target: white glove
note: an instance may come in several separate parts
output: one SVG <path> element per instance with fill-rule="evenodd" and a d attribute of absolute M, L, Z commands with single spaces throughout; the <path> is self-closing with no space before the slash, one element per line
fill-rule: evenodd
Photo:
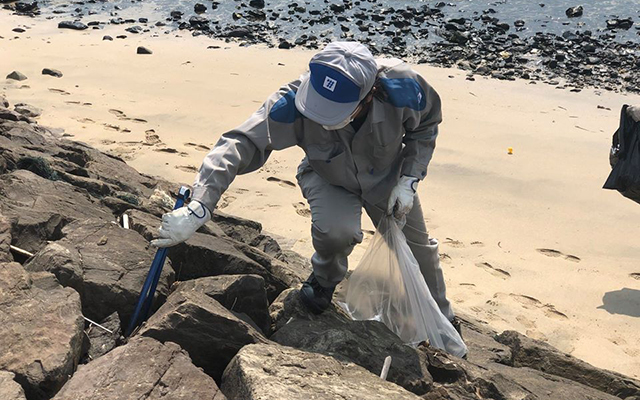
<path fill-rule="evenodd" d="M 419 179 L 409 176 L 402 176 L 397 184 L 392 191 L 389 198 L 387 212 L 388 216 L 394 214 L 399 219 L 401 218 L 411 211 Z"/>
<path fill-rule="evenodd" d="M 163 215 L 162 220 L 162 224 L 159 230 L 159 238 L 151 241 L 151 245 L 157 247 L 170 247 L 187 240 L 203 225 L 211 219 L 211 214 L 207 208 L 197 201 L 191 201 L 187 207 L 183 207 Z"/>
<path fill-rule="evenodd" d="M 634 121 L 639 122 L 640 122 L 640 105 L 635 105 L 637 106 L 628 106 L 627 109 L 627 113 Z"/>

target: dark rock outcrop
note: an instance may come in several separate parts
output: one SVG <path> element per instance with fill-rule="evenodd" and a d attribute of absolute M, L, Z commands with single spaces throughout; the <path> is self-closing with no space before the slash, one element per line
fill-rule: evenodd
<path fill-rule="evenodd" d="M 114 312 L 118 312 L 121 321 L 127 324 L 133 312 L 137 301 L 155 254 L 155 249 L 149 247 L 148 243 L 134 231 L 124 229 L 111 222 L 101 220 L 89 219 L 72 223 L 62 230 L 62 239 L 48 245 L 34 256 L 25 267 L 28 271 L 40 271 L 44 270 L 54 273 L 62 285 L 72 287 L 80 293 L 83 311 L 86 316 L 95 321 L 101 321 Z M 174 275 L 168 260 L 162 272 L 155 295 L 156 309 L 164 300 L 174 279 Z"/>
<path fill-rule="evenodd" d="M 176 272 L 176 279 L 180 281 L 210 276 L 252 274 L 261 276 L 265 282 L 268 300 L 273 301 L 279 293 L 286 289 L 297 285 L 309 275 L 308 267 L 296 263 L 290 264 L 279 260 L 247 244 L 228 238 L 222 234 L 219 220 L 209 224 L 199 232 L 205 233 L 197 233 L 187 241 L 170 248 L 168 252 L 168 256 Z M 139 213 L 130 212 L 131 228 L 137 231 L 149 240 L 155 235 L 160 224 L 160 219 Z"/>
<path fill-rule="evenodd" d="M 209 375 L 218 381 L 230 361 L 243 346 L 252 343 L 266 343 L 267 339 L 249 324 L 243 321 L 212 298 L 202 293 L 191 291 L 188 292 L 177 292 L 170 295 L 166 302 L 147 322 L 139 331 L 138 335 L 153 338 L 162 342 L 173 342 L 178 344 L 189 353 L 194 364 L 202 368 Z"/>
<path fill-rule="evenodd" d="M 380 322 L 374 321 L 354 321 L 338 309 L 333 308 L 318 316 L 309 313 L 299 301 L 299 292 L 295 289 L 289 289 L 281 294 L 270 306 L 276 331 L 269 339 L 278 343 L 303 350 L 332 356 L 340 360 L 357 364 L 373 373 L 380 374 L 386 356 L 392 356 L 392 362 L 387 379 L 418 395 L 423 395 L 431 390 L 433 381 L 428 369 L 429 363 L 427 357 L 424 353 L 403 344 L 399 338 Z"/>
<path fill-rule="evenodd" d="M 421 398 L 392 383 L 383 380 L 363 368 L 353 364 L 339 361 L 332 357 L 277 345 L 255 344 L 245 346 L 231 362 L 225 371 L 222 380 L 221 387 L 230 400 L 287 399 L 331 399 L 358 400 L 362 399 L 375 400 L 388 400 L 419 399 Z"/>
<path fill-rule="evenodd" d="M 262 277 L 255 275 L 220 275 L 222 276 L 208 277 L 176 283 L 173 293 L 178 292 L 188 292 L 193 291 L 202 293 L 214 299 L 230 311 L 237 313 L 244 313 L 258 326 L 263 333 L 268 333 L 270 328 L 270 319 L 268 309 L 269 305 L 267 299 L 264 281 Z"/>
<path fill-rule="evenodd" d="M 15 374 L 15 380 L 22 386 L 30 400 L 47 399 L 58 391 L 75 369 L 81 356 L 84 321 L 82 317 L 80 299 L 74 289 L 61 287 L 50 273 L 30 274 L 18 263 L 0 263 L 0 340 L 0 370 L 10 371 Z"/>
<path fill-rule="evenodd" d="M 131 399 L 158 400 L 173 399 L 226 400 L 225 396 L 220 391 L 214 381 L 191 363 L 188 355 L 175 343 L 161 343 L 153 339 L 143 337 L 133 339 L 127 344 L 86 365 L 80 366 L 77 372 L 54 398 L 56 400 L 108 400 Z"/>
<path fill-rule="evenodd" d="M 571 380 L 624 399 L 634 396 L 640 397 L 640 382 L 619 374 L 597 368 L 581 360 L 561 352 L 547 344 L 527 337 L 515 331 L 506 331 L 496 337 L 498 342 L 507 346 L 511 349 L 511 358 L 504 362 L 513 367 L 526 367 Z"/>

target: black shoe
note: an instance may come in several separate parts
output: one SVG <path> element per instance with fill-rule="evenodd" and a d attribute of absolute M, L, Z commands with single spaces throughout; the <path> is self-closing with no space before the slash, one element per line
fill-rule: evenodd
<path fill-rule="evenodd" d="M 450 320 L 451 323 L 460 336 L 460 338 L 462 338 L 461 325 L 461 321 L 458 317 L 454 317 L 452 320 Z"/>
<path fill-rule="evenodd" d="M 326 310 L 331 305 L 332 297 L 336 286 L 328 288 L 321 286 L 315 277 L 316 276 L 312 273 L 307 280 L 302 285 L 300 292 L 300 297 L 302 302 L 309 310 L 315 314 L 320 314 Z"/>

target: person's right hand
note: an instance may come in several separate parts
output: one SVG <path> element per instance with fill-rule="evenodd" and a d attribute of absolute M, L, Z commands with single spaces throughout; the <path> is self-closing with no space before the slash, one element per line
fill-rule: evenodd
<path fill-rule="evenodd" d="M 197 201 L 191 201 L 188 206 L 177 209 L 163 215 L 162 220 L 162 224 L 159 230 L 159 238 L 151 241 L 151 245 L 157 247 L 170 247 L 187 240 L 203 225 L 211 219 L 211 214 L 207 208 Z"/>
<path fill-rule="evenodd" d="M 639 122 L 640 122 L 640 105 L 637 105 L 633 106 L 628 106 L 627 109 L 627 113 L 634 121 Z"/>

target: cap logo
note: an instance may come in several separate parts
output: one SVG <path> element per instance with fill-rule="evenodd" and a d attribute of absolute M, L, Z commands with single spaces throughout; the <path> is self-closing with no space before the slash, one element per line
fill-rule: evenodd
<path fill-rule="evenodd" d="M 336 67 L 331 66 L 319 63 L 310 63 L 310 82 L 314 90 L 321 96 L 328 100 L 342 104 L 357 102 L 362 89 Z"/>
<path fill-rule="evenodd" d="M 323 87 L 328 90 L 332 92 L 334 92 L 335 88 L 336 88 L 337 82 L 336 80 L 331 78 L 328 76 L 326 76 L 323 85 Z"/>

